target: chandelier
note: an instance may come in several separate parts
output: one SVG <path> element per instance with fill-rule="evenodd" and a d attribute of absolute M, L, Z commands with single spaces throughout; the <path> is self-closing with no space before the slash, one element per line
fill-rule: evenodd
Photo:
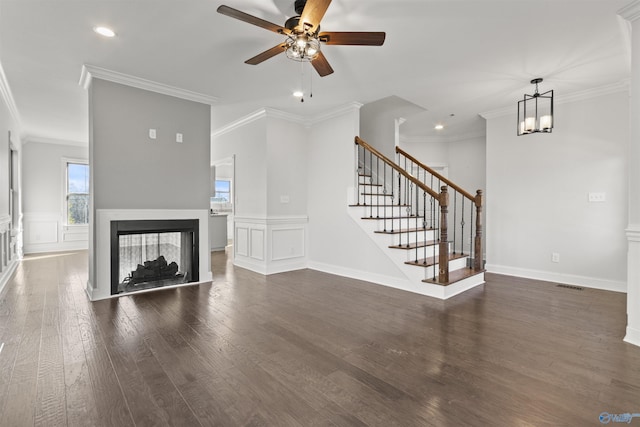
<path fill-rule="evenodd" d="M 538 90 L 538 84 L 542 82 L 543 78 L 534 78 L 530 83 L 535 85 L 535 93 L 532 95 L 525 94 L 523 100 L 518 101 L 517 135 L 519 136 L 534 133 L 551 133 L 554 125 L 553 110 L 553 90 L 548 91 L 540 94 Z"/>

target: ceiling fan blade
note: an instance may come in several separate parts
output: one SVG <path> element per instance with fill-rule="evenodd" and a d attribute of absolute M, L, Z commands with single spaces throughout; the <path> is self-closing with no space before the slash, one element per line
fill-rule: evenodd
<path fill-rule="evenodd" d="M 287 46 L 286 43 L 282 43 L 261 53 L 245 61 L 246 64 L 257 65 L 262 62 L 285 51 Z"/>
<path fill-rule="evenodd" d="M 302 12 L 299 22 L 298 29 L 310 33 L 316 32 L 320 24 L 320 22 L 325 14 L 332 0 L 307 0 L 306 4 Z"/>
<path fill-rule="evenodd" d="M 318 52 L 318 54 L 315 59 L 312 60 L 311 63 L 320 76 L 323 77 L 333 73 L 334 71 L 323 54 L 322 52 Z"/>
<path fill-rule="evenodd" d="M 386 32 L 321 32 L 318 37 L 320 41 L 328 45 L 356 45 L 379 46 L 383 45 L 386 36 Z"/>
<path fill-rule="evenodd" d="M 289 29 L 254 16 L 230 7 L 225 5 L 218 6 L 217 12 L 226 16 L 228 16 L 271 31 L 281 34 L 290 34 L 291 32 Z"/>

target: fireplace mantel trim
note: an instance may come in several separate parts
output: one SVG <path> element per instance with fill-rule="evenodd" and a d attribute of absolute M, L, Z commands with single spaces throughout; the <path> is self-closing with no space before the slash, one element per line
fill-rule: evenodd
<path fill-rule="evenodd" d="M 128 294 L 111 295 L 110 262 L 111 258 L 110 245 L 110 229 L 111 221 L 140 220 L 154 220 L 197 219 L 199 223 L 199 277 L 201 281 L 158 288 L 154 290 L 193 285 L 212 282 L 210 251 L 208 246 L 209 238 L 208 223 L 209 213 L 208 209 L 184 210 L 144 209 L 140 210 L 122 209 L 96 209 L 95 224 L 90 225 L 91 232 L 89 250 L 90 273 L 86 289 L 89 299 L 93 301 L 122 296 Z"/>

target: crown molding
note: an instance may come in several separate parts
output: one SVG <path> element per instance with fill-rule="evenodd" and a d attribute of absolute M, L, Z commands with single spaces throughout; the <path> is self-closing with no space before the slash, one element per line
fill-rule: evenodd
<path fill-rule="evenodd" d="M 13 120 L 18 128 L 16 134 L 20 137 L 22 127 L 22 123 L 20 115 L 7 79 L 1 63 L 0 65 L 0 94 L 2 97 Z"/>
<path fill-rule="evenodd" d="M 195 102 L 211 105 L 218 102 L 218 98 L 211 96 L 179 88 L 167 85 L 142 78 L 98 67 L 92 65 L 84 64 L 82 67 L 79 83 L 84 89 L 88 89 L 91 83 L 92 78 L 97 78 L 132 87 L 179 98 Z"/>
<path fill-rule="evenodd" d="M 554 96 L 554 101 L 555 105 L 559 105 L 573 102 L 586 100 L 601 96 L 627 91 L 630 89 L 630 79 L 625 79 L 618 82 L 598 87 L 575 92 L 564 95 L 558 95 Z M 516 110 L 516 107 L 507 107 L 479 113 L 479 115 L 485 119 L 490 119 L 515 114 Z"/>
<path fill-rule="evenodd" d="M 628 21 L 632 22 L 640 18 L 640 0 L 636 0 L 631 3 L 618 10 L 617 14 Z"/>
<path fill-rule="evenodd" d="M 363 104 L 358 102 L 354 101 L 321 114 L 311 118 L 307 122 L 307 126 L 311 126 L 330 119 L 335 118 L 354 111 L 359 111 Z"/>
<path fill-rule="evenodd" d="M 310 118 L 294 114 L 271 108 L 262 108 L 229 123 L 219 128 L 211 133 L 211 137 L 215 138 L 240 128 L 265 117 L 281 119 L 308 127 L 329 119 L 341 116 L 350 112 L 359 110 L 362 104 L 356 102 L 352 102 L 340 107 L 338 107 L 329 111 Z"/>
<path fill-rule="evenodd" d="M 265 108 L 262 108 L 229 123 L 219 128 L 211 133 L 211 137 L 215 138 L 240 128 L 260 119 L 267 117 L 267 112 Z"/>
<path fill-rule="evenodd" d="M 23 144 L 34 143 L 49 144 L 71 146 L 84 147 L 88 147 L 88 142 L 84 141 L 79 141 L 65 140 L 47 137 L 35 135 L 24 135 L 23 138 Z"/>
<path fill-rule="evenodd" d="M 474 139 L 486 138 L 486 132 L 475 131 L 461 134 L 456 134 L 449 136 L 412 136 L 406 137 L 400 136 L 400 143 L 413 143 L 417 144 L 426 143 L 451 143 Z"/>
<path fill-rule="evenodd" d="M 264 108 L 265 114 L 267 117 L 280 119 L 295 123 L 302 125 L 307 126 L 307 120 L 303 116 L 285 112 L 283 111 L 267 107 L 268 108 Z"/>

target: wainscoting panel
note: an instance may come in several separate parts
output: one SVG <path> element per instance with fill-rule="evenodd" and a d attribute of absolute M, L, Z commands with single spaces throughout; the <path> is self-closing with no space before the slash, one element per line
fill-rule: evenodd
<path fill-rule="evenodd" d="M 272 253 L 271 260 L 276 261 L 304 257 L 305 255 L 305 227 L 298 227 L 296 228 L 291 228 L 273 229 L 271 233 L 271 251 Z"/>
<path fill-rule="evenodd" d="M 37 221 L 29 221 L 24 224 L 27 231 L 26 240 L 25 242 L 27 245 L 49 243 L 58 243 L 58 222 L 54 220 L 43 220 Z"/>
<path fill-rule="evenodd" d="M 15 231 L 11 229 L 11 218 L 7 216 L 5 217 L 0 217 L 0 294 L 18 265 L 18 257 L 15 248 L 16 246 L 14 242 L 15 237 L 11 234 Z"/>
<path fill-rule="evenodd" d="M 236 255 L 242 256 L 246 257 L 249 256 L 249 228 L 245 227 L 240 227 L 238 226 L 235 233 L 236 237 L 234 241 L 234 247 L 236 251 Z"/>
<path fill-rule="evenodd" d="M 307 260 L 306 236 L 308 219 L 306 216 L 300 217 L 275 217 L 261 218 L 236 216 L 234 221 L 235 233 L 237 239 L 234 245 L 234 264 L 265 275 L 306 268 Z M 245 248 L 244 236 L 248 236 L 248 252 Z"/>
<path fill-rule="evenodd" d="M 84 225 L 74 226 L 67 226 L 62 215 L 56 212 L 48 212 L 38 213 L 30 212 L 23 215 L 24 233 L 24 253 L 36 253 L 88 249 L 88 226 Z"/>
<path fill-rule="evenodd" d="M 264 261 L 264 230 L 260 229 L 252 228 L 251 233 L 250 245 L 251 249 L 250 257 L 256 260 Z"/>

